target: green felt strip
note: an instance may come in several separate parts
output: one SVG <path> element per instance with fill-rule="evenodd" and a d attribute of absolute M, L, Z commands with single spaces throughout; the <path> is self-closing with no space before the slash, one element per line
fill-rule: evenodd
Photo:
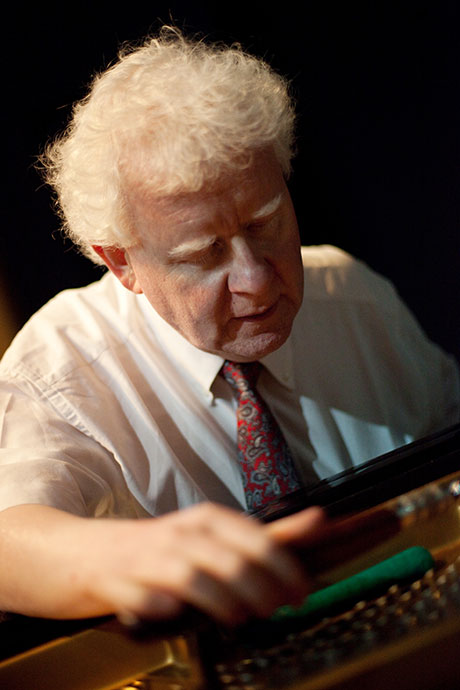
<path fill-rule="evenodd" d="M 415 581 L 424 575 L 428 570 L 434 566 L 434 561 L 429 551 L 422 547 L 416 546 L 407 549 L 375 565 L 352 576 L 309 595 L 300 607 L 282 606 L 272 615 L 272 620 L 279 621 L 306 616 L 313 614 L 324 617 L 345 604 L 355 602 L 382 593 L 392 585 L 404 582 Z"/>

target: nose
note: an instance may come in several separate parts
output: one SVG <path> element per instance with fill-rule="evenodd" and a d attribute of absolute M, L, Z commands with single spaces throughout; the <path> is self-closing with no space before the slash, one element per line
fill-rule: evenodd
<path fill-rule="evenodd" d="M 271 264 L 261 252 L 251 247 L 247 242 L 242 241 L 234 244 L 232 260 L 228 276 L 228 288 L 231 293 L 236 294 L 243 294 L 261 297 L 270 292 L 270 285 L 273 279 L 273 270 Z"/>

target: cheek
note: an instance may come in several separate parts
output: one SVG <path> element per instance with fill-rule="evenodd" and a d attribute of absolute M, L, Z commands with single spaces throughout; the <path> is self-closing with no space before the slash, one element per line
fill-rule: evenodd
<path fill-rule="evenodd" d="M 144 282 L 144 292 L 151 305 L 166 321 L 184 335 L 203 334 L 214 335 L 224 321 L 227 311 L 224 291 L 220 281 L 215 276 L 206 280 L 193 280 L 188 277 L 169 273 L 162 276 L 156 276 L 154 280 L 146 278 Z"/>
<path fill-rule="evenodd" d="M 205 281 L 191 283 L 183 287 L 178 294 L 179 309 L 181 309 L 189 316 L 190 320 L 194 322 L 196 330 L 203 332 L 204 330 L 215 331 L 226 321 L 228 311 L 227 296 L 225 289 L 217 278 L 213 277 Z"/>

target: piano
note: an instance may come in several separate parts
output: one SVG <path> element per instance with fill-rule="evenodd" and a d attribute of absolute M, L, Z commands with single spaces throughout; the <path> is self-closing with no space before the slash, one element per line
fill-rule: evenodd
<path fill-rule="evenodd" d="M 334 519 L 341 520 L 352 514 L 365 521 L 378 510 L 397 515 L 402 528 L 386 540 L 371 545 L 345 563 L 334 566 L 319 576 L 319 586 L 342 581 L 412 546 L 422 546 L 431 553 L 434 565 L 414 579 L 388 583 L 384 590 L 368 593 L 328 611 L 251 623 L 229 631 L 193 612 L 175 622 L 128 628 L 115 618 L 80 621 L 50 621 L 0 613 L 0 689 L 5 690 L 267 690 L 388 690 L 459 690 L 460 680 L 460 424 L 295 492 L 254 514 L 266 522 L 311 505 L 322 505 Z"/>

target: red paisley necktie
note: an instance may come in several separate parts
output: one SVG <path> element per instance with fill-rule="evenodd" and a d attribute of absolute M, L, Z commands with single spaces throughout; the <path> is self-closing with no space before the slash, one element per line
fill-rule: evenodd
<path fill-rule="evenodd" d="M 222 370 L 223 376 L 236 392 L 238 405 L 237 410 L 238 453 L 242 470 L 246 501 L 249 510 L 253 510 L 262 506 L 279 497 L 298 489 L 300 485 L 290 452 L 281 430 L 269 408 L 256 389 L 256 383 L 261 367 L 260 362 L 240 363 L 225 361 Z"/>

